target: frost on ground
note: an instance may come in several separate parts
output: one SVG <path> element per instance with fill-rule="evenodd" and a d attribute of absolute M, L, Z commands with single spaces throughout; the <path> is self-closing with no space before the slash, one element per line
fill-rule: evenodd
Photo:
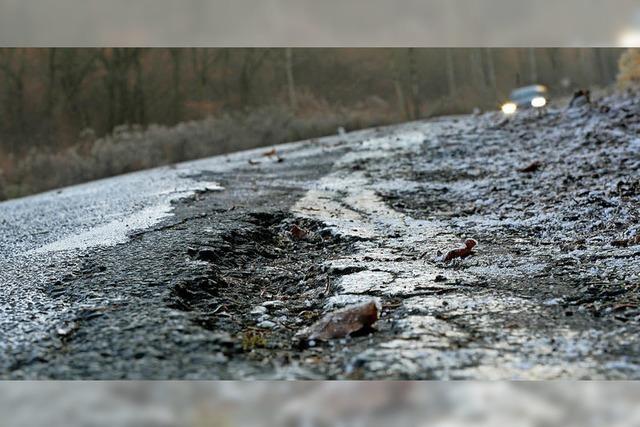
<path fill-rule="evenodd" d="M 506 120 L 497 113 L 436 119 L 277 146 L 274 150 L 249 151 L 116 178 L 0 205 L 0 240 L 7 248 L 0 260 L 0 378 L 373 379 L 640 378 L 639 298 L 640 100 L 636 95 L 618 95 L 570 110 L 552 109 L 542 116 L 525 112 Z M 332 332 L 302 344 L 296 337 L 313 325 Z M 375 300 L 375 315 L 361 317 L 351 309 Z M 352 325 L 338 325 L 321 319 L 352 319 Z"/>
<path fill-rule="evenodd" d="M 346 371 L 351 376 L 369 378 L 640 378 L 640 355 L 637 334 L 640 311 L 638 289 L 640 248 L 637 244 L 640 190 L 640 101 L 634 96 L 604 99 L 594 105 L 562 111 L 553 110 L 542 116 L 524 113 L 505 121 L 496 114 L 413 124 L 393 134 L 365 140 L 337 162 L 332 173 L 326 176 L 293 207 L 298 215 L 327 223 L 336 234 L 360 238 L 355 254 L 327 261 L 328 268 L 355 271 L 342 276 L 326 305 L 326 310 L 374 296 L 387 302 L 386 337 L 353 357 Z M 444 265 L 441 255 L 470 237 L 480 242 L 473 256 Z"/>

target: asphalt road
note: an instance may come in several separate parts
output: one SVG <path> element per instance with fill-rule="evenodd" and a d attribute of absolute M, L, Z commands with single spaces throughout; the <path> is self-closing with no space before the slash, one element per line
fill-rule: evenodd
<path fill-rule="evenodd" d="M 274 156 L 262 149 L 125 175 L 0 204 L 0 378 L 381 378 L 438 379 L 461 378 L 640 378 L 638 267 L 637 233 L 640 153 L 636 99 L 616 97 L 573 111 L 552 110 L 544 117 L 522 114 L 506 122 L 496 114 L 444 118 L 278 146 Z M 328 312 L 374 297 L 383 305 L 382 316 L 371 333 L 300 348 L 294 334 Z M 447 264 L 441 256 L 466 238 L 479 241 L 472 256 Z M 294 223 L 310 233 L 308 238 L 296 239 L 289 233 Z"/>

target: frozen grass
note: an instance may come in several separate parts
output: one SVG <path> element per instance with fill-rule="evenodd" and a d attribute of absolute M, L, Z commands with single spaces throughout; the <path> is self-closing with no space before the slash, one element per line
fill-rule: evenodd
<path fill-rule="evenodd" d="M 138 126 L 121 126 L 116 128 L 113 133 L 103 138 L 95 139 L 91 130 L 84 131 L 76 144 L 62 151 L 32 150 L 24 157 L 4 164 L 4 173 L 0 168 L 0 200 L 22 196 L 82 182 L 172 163 L 257 147 L 323 136 L 335 133 L 340 126 L 348 130 L 387 124 L 400 119 L 389 112 L 386 106 L 374 107 L 373 108 L 338 109 L 320 108 L 302 115 L 294 115 L 290 110 L 279 107 L 265 107 L 243 114 L 232 114 L 196 121 L 184 122 L 172 127 L 152 125 L 145 129 Z"/>
<path fill-rule="evenodd" d="M 617 80 L 618 86 L 621 88 L 637 87 L 640 83 L 640 49 L 629 49 L 620 57 L 619 64 L 619 72 Z"/>

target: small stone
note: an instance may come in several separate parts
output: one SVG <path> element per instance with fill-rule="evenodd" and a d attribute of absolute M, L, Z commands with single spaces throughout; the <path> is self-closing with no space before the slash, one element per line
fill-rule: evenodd
<path fill-rule="evenodd" d="M 271 316 L 268 314 L 262 314 L 257 320 L 257 322 L 260 322 L 265 321 L 271 319 Z"/>
<path fill-rule="evenodd" d="M 264 306 L 256 306 L 251 310 L 250 314 L 259 315 L 261 315 L 267 313 L 268 309 Z"/>
<path fill-rule="evenodd" d="M 276 324 L 277 323 L 267 320 L 266 320 L 257 324 L 257 327 L 263 329 L 271 329 L 275 328 Z"/>
<path fill-rule="evenodd" d="M 268 309 L 273 308 L 280 307 L 284 306 L 284 302 L 279 300 L 274 300 L 270 301 L 266 301 L 262 303 L 262 306 Z"/>

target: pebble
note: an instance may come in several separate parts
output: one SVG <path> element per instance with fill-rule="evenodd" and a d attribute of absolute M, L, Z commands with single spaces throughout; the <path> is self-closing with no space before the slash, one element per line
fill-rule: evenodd
<path fill-rule="evenodd" d="M 262 306 L 268 309 L 273 308 L 279 307 L 283 307 L 284 306 L 284 302 L 279 300 L 273 300 L 271 301 L 266 301 L 262 303 Z"/>
<path fill-rule="evenodd" d="M 251 310 L 250 314 L 265 314 L 268 310 L 266 307 L 262 306 L 256 306 Z"/>
<path fill-rule="evenodd" d="M 266 329 L 271 329 L 275 328 L 276 324 L 275 322 L 267 320 L 266 320 L 257 324 L 258 329 L 259 328 Z"/>

